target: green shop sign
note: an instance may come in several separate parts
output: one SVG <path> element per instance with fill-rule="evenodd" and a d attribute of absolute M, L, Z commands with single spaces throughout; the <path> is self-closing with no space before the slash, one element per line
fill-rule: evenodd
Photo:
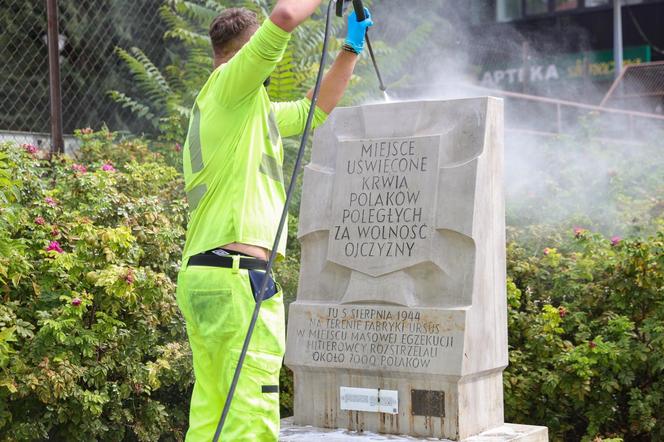
<path fill-rule="evenodd" d="M 532 60 L 525 65 L 486 69 L 480 74 L 480 84 L 485 87 L 494 88 L 508 88 L 525 83 L 545 83 L 557 81 L 564 81 L 588 78 L 594 81 L 605 81 L 612 80 L 614 72 L 613 50 L 606 50 L 571 54 L 564 54 L 545 59 L 543 58 Z M 623 49 L 624 65 L 644 63 L 651 61 L 651 46 L 637 46 Z"/>

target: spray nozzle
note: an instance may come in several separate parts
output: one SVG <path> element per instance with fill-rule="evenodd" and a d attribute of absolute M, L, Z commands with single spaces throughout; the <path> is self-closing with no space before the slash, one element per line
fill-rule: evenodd
<path fill-rule="evenodd" d="M 336 3 L 336 13 L 337 17 L 342 17 L 344 13 L 344 9 L 346 1 L 344 0 L 337 0 Z"/>
<path fill-rule="evenodd" d="M 347 5 L 352 2 L 358 21 L 364 21 L 366 17 L 362 0 L 336 0 L 336 14 L 339 18 L 343 16 Z M 379 89 L 386 95 L 387 88 L 384 83 L 378 67 L 369 36 L 367 32 L 366 39 L 367 45 L 379 82 Z"/>
<path fill-rule="evenodd" d="M 364 21 L 366 17 L 365 14 L 363 5 L 362 0 L 337 0 L 336 5 L 336 14 L 338 17 L 342 17 L 346 8 L 347 4 L 352 3 L 357 16 L 358 21 Z"/>

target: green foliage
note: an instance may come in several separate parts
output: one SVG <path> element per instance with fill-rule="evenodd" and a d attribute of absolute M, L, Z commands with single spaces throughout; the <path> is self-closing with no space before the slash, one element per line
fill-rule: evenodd
<path fill-rule="evenodd" d="M 82 144 L 78 160 L 56 157 L 50 165 L 36 157 L 29 146 L 0 145 L 0 229 L 0 441 L 55 440 L 82 441 L 99 440 L 182 440 L 192 379 L 189 352 L 183 324 L 174 298 L 176 273 L 183 240 L 186 214 L 180 175 L 140 140 L 120 138 L 110 132 L 79 131 Z M 13 180 L 6 179 L 6 170 L 12 170 Z"/>
<path fill-rule="evenodd" d="M 245 1 L 239 0 L 228 2 L 210 1 L 191 2 L 180 0 L 174 0 L 164 4 L 159 11 L 168 28 L 164 38 L 175 47 L 173 62 L 164 68 L 162 74 L 139 48 L 133 48 L 129 51 L 116 47 L 116 52 L 136 82 L 138 94 L 132 95 L 115 90 L 108 92 L 111 98 L 150 126 L 151 133 L 170 140 L 182 142 L 185 138 L 189 112 L 198 91 L 210 75 L 213 62 L 207 29 L 212 19 L 227 7 L 244 6 L 254 10 L 261 16 L 265 16 L 270 10 L 268 1 Z M 303 50 L 318 51 L 318 44 L 312 46 L 311 42 L 322 37 L 321 21 L 310 21 L 299 29 L 283 60 L 275 71 L 270 89 L 273 99 L 285 101 L 305 95 L 307 79 L 312 75 L 314 58 L 302 56 L 297 64 L 292 54 Z M 169 119 L 175 124 L 162 124 Z"/>
<path fill-rule="evenodd" d="M 190 98 L 191 78 L 195 74 L 186 74 L 187 71 L 168 69 L 164 75 L 139 48 L 134 47 L 127 51 L 121 48 L 115 48 L 116 55 L 124 62 L 131 74 L 136 88 L 141 91 L 141 98 L 136 98 L 116 90 L 112 90 L 107 93 L 111 99 L 133 113 L 138 119 L 143 121 L 149 128 L 149 132 L 155 134 L 161 133 L 161 140 L 180 141 L 184 138 L 184 128 L 188 120 L 189 108 L 182 104 L 194 101 Z M 190 52 L 190 59 L 200 56 L 197 51 Z M 170 73 L 170 78 L 165 77 Z"/>
<path fill-rule="evenodd" d="M 620 437 L 626 440 L 662 440 L 664 436 L 664 364 L 661 356 L 664 350 L 664 223 L 660 220 L 656 234 L 648 238 L 610 239 L 586 230 L 569 231 L 563 238 L 549 237 L 543 231 L 539 238 L 544 246 L 536 255 L 518 242 L 520 231 L 513 232 L 515 239 L 508 244 L 510 363 L 504 377 L 507 418 L 511 421 L 549 425 L 553 440 L 575 440 L 591 441 L 598 437 Z"/>
<path fill-rule="evenodd" d="M 109 91 L 110 97 L 124 108 L 128 109 L 150 128 L 150 133 L 173 142 L 181 142 L 185 139 L 189 110 L 193 105 L 197 93 L 210 75 L 213 62 L 209 38 L 207 34 L 209 25 L 213 18 L 226 8 L 243 6 L 253 10 L 262 18 L 268 17 L 272 3 L 267 0 L 199 0 L 195 1 L 169 0 L 160 8 L 161 16 L 168 28 L 164 37 L 173 47 L 172 62 L 161 71 L 137 48 L 126 50 L 117 48 L 116 52 L 135 81 L 136 93 L 121 92 L 117 90 Z M 325 9 L 321 8 L 312 18 L 295 29 L 284 57 L 273 73 L 268 91 L 273 101 L 287 101 L 302 98 L 313 85 L 318 70 L 325 26 Z M 389 44 L 374 37 L 374 44 L 378 57 L 391 62 L 384 65 L 386 77 L 396 84 L 407 81 L 409 64 L 423 46 L 427 44 L 437 22 L 433 20 L 420 20 L 421 24 L 401 35 L 399 43 Z M 344 100 L 344 104 L 355 104 L 377 97 L 376 79 L 369 57 L 366 53 L 361 59 Z M 328 60 L 332 60 L 340 48 L 342 31 L 345 26 L 345 20 L 335 19 L 332 23 Z M 386 30 L 376 36 L 390 35 Z"/>
<path fill-rule="evenodd" d="M 657 141 L 640 141 L 627 146 L 607 140 L 601 141 L 591 138 L 597 126 L 588 120 L 578 136 L 537 144 L 528 153 L 517 149 L 508 161 L 513 181 L 508 185 L 508 283 L 510 364 L 504 375 L 506 415 L 509 421 L 548 425 L 553 441 L 596 441 L 605 440 L 656 441 L 664 439 L 664 391 L 662 354 L 664 350 L 664 215 L 662 200 L 664 193 L 664 164 Z"/>

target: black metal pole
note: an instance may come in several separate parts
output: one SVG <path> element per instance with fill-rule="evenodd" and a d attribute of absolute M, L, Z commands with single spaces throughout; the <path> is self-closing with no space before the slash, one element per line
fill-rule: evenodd
<path fill-rule="evenodd" d="M 62 119 L 62 108 L 59 55 L 58 5 L 56 0 L 46 0 L 47 6 L 47 13 L 48 29 L 47 36 L 49 67 L 50 112 L 51 122 L 50 121 L 51 132 L 51 154 L 64 152 L 63 126 Z"/>

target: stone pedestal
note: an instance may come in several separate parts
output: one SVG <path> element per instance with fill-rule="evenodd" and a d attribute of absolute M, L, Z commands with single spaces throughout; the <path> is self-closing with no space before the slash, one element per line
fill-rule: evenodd
<path fill-rule="evenodd" d="M 281 426 L 280 442 L 371 442 L 383 441 L 400 442 L 410 442 L 432 440 L 436 440 L 440 442 L 452 442 L 448 439 L 443 440 L 427 438 L 424 439 L 401 435 L 389 435 L 338 429 L 325 429 L 308 426 L 297 426 L 293 424 L 292 418 L 282 419 Z M 548 431 L 546 427 L 507 424 L 466 439 L 460 442 L 539 442 L 548 440 Z"/>
<path fill-rule="evenodd" d="M 316 132 L 311 162 L 305 169 L 299 231 L 302 248 L 302 262 L 297 300 L 290 306 L 286 363 L 295 373 L 295 425 L 461 440 L 504 425 L 502 373 L 508 362 L 505 280 L 505 238 L 503 180 L 503 102 L 492 98 L 462 100 L 410 102 L 337 109 L 326 124 Z"/>

